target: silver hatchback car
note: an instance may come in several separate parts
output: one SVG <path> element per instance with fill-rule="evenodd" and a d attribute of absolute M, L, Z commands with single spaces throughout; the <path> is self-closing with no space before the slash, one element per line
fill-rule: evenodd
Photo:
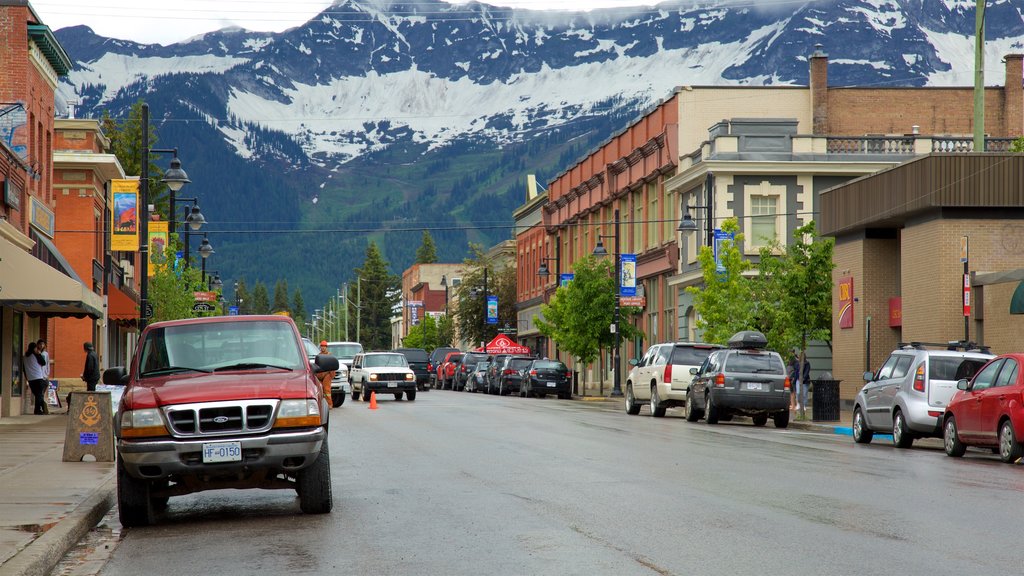
<path fill-rule="evenodd" d="M 856 443 L 870 443 L 874 433 L 892 434 L 894 446 L 908 449 L 916 438 L 942 437 L 941 418 L 947 404 L 956 391 L 956 382 L 962 378 L 971 378 L 993 356 L 987 348 L 968 343 L 953 342 L 945 344 L 914 343 L 900 344 L 900 348 L 892 352 L 877 373 L 866 372 L 864 376 L 867 382 L 854 399 L 853 436 Z"/>

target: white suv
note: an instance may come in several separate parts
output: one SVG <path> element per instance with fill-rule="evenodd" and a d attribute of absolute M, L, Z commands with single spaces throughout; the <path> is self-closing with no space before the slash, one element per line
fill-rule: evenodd
<path fill-rule="evenodd" d="M 625 408 L 627 413 L 631 415 L 639 414 L 643 401 L 649 402 L 651 415 L 655 417 L 664 417 L 667 408 L 685 405 L 687 393 L 693 377 L 689 368 L 698 368 L 713 350 L 722 349 L 720 345 L 705 343 L 677 342 L 652 345 L 640 360 L 631 359 L 629 363 L 633 366 L 627 377 L 625 396 Z"/>
<path fill-rule="evenodd" d="M 403 395 L 410 401 L 414 401 L 416 397 L 417 387 L 415 374 L 408 364 L 406 357 L 402 353 L 384 352 L 358 353 L 354 358 L 348 374 L 352 389 L 353 400 L 357 400 L 361 396 L 364 401 L 370 401 L 372 392 L 393 394 L 396 400 L 401 400 Z"/>

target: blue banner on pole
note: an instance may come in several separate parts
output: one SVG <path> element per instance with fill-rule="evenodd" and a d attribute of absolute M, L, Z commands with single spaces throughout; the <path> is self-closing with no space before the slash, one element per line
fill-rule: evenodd
<path fill-rule="evenodd" d="M 620 296 L 627 296 L 629 297 L 636 296 L 636 254 L 620 254 L 620 261 L 621 270 L 620 283 Z"/>
<path fill-rule="evenodd" d="M 497 324 L 498 320 L 498 297 L 489 295 L 487 298 L 487 324 Z"/>
<path fill-rule="evenodd" d="M 574 273 L 561 273 L 559 281 L 559 287 L 566 287 L 574 278 Z"/>
<path fill-rule="evenodd" d="M 714 229 L 714 255 L 716 267 L 716 271 L 723 274 L 726 270 L 721 260 L 721 250 L 720 245 L 724 240 L 734 241 L 736 235 L 732 232 L 725 232 L 719 229 Z"/>

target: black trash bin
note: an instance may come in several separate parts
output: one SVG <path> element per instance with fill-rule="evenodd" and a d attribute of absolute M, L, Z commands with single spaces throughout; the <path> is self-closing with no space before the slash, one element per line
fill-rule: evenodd
<path fill-rule="evenodd" d="M 820 380 L 812 380 L 812 420 L 816 422 L 831 422 L 840 420 L 840 380 Z"/>

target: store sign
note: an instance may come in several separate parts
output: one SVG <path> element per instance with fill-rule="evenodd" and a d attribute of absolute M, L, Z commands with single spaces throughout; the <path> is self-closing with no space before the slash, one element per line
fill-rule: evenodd
<path fill-rule="evenodd" d="M 212 302 L 216 301 L 217 297 L 217 293 L 210 291 L 194 291 L 194 300 L 198 302 Z"/>
<path fill-rule="evenodd" d="M 23 191 L 21 185 L 7 178 L 3 181 L 4 199 L 5 204 L 15 210 L 21 211 L 21 198 Z"/>
<path fill-rule="evenodd" d="M 52 239 L 54 234 L 55 220 L 54 213 L 39 200 L 33 196 L 30 196 L 30 220 L 32 227 Z"/>
<path fill-rule="evenodd" d="M 646 300 L 644 296 L 633 296 L 631 297 L 623 296 L 619 298 L 620 302 L 620 306 L 623 307 L 641 307 L 641 308 L 646 306 Z"/>

